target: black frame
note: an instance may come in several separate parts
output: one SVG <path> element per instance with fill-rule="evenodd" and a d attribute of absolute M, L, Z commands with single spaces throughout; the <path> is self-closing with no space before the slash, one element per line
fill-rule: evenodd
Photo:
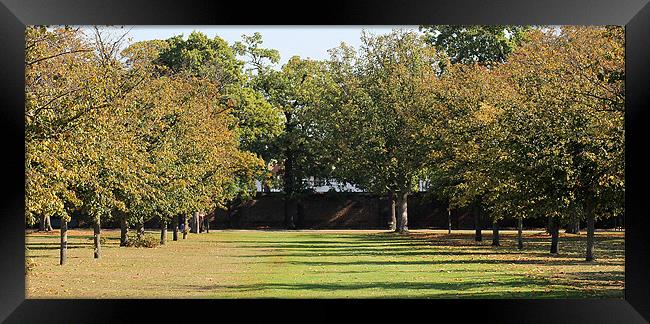
<path fill-rule="evenodd" d="M 355 1 L 333 1 L 314 4 L 306 2 L 281 5 L 277 2 L 230 1 L 222 3 L 203 1 L 96 1 L 0 0 L 0 76 L 2 107 L 0 134 L 6 154 L 3 162 L 10 172 L 4 172 L 2 179 L 4 183 L 0 211 L 4 227 L 0 239 L 0 319 L 13 323 L 25 323 L 40 320 L 69 323 L 84 322 L 112 322 L 162 319 L 167 320 L 207 315 L 221 320 L 230 315 L 246 318 L 268 319 L 273 317 L 311 319 L 314 312 L 320 319 L 340 317 L 342 311 L 353 311 L 365 317 L 401 320 L 412 314 L 442 319 L 451 315 L 454 321 L 493 321 L 501 323 L 543 322 L 642 323 L 650 321 L 650 236 L 645 233 L 650 226 L 650 199 L 646 198 L 645 188 L 650 179 L 650 159 L 643 154 L 647 147 L 643 140 L 650 132 L 648 106 L 650 102 L 650 6 L 647 0 L 608 1 L 604 0 L 579 0 L 568 3 L 563 1 L 505 0 L 495 1 L 467 0 L 421 1 L 411 0 Z M 625 114 L 626 144 L 625 291 L 625 299 L 520 300 L 505 299 L 485 300 L 393 300 L 389 302 L 369 300 L 256 300 L 25 300 L 24 247 L 24 119 L 21 108 L 24 104 L 24 26 L 43 24 L 195 25 L 326 24 L 340 25 L 379 24 L 383 25 L 426 24 L 542 24 L 626 25 L 626 110 Z M 232 306 L 237 306 L 245 312 L 232 312 Z M 305 317 L 295 311 L 308 310 Z M 385 309 L 377 311 L 382 303 L 387 304 Z"/>

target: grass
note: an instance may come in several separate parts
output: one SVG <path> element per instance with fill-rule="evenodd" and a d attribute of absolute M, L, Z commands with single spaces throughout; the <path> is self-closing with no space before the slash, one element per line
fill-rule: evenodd
<path fill-rule="evenodd" d="M 549 237 L 540 231 L 526 231 L 524 251 L 516 250 L 515 231 L 501 231 L 501 247 L 492 247 L 490 232 L 485 232 L 483 243 L 474 242 L 472 231 L 457 231 L 450 236 L 444 231 L 427 230 L 413 231 L 408 237 L 380 231 L 261 231 L 231 230 L 189 235 L 188 240 L 168 241 L 167 245 L 152 249 L 119 247 L 119 230 L 102 231 L 108 242 L 102 248 L 102 259 L 93 259 L 92 232 L 88 230 L 71 230 L 69 234 L 68 264 L 58 266 L 58 232 L 27 234 L 27 257 L 36 263 L 27 276 L 27 298 L 548 298 L 623 297 L 624 267 L 624 234 L 620 232 L 596 232 L 596 262 L 584 262 L 585 235 L 562 234 L 559 255 L 553 256 L 548 253 Z"/>

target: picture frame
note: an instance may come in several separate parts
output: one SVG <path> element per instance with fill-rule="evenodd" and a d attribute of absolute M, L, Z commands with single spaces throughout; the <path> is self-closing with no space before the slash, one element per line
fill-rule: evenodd
<path fill-rule="evenodd" d="M 5 225 L 0 240 L 2 255 L 0 259 L 0 318 L 9 323 L 29 323 L 39 321 L 74 323 L 81 322 L 128 322 L 166 320 L 186 320 L 206 316 L 221 320 L 233 315 L 241 318 L 264 320 L 285 318 L 298 320 L 318 314 L 319 320 L 340 318 L 350 311 L 367 319 L 402 320 L 413 315 L 428 316 L 433 320 L 451 315 L 453 321 L 492 321 L 500 323 L 642 323 L 650 321 L 650 244 L 647 189 L 650 178 L 646 139 L 650 132 L 650 35 L 650 6 L 646 0 L 605 1 L 601 0 L 555 1 L 468 1 L 345 1 L 276 3 L 185 1 L 90 1 L 0 0 L 0 74 L 3 105 L 1 134 L 4 150 L 3 203 L 0 208 Z M 425 24 L 626 25 L 626 65 L 625 160 L 626 167 L 625 228 L 625 299 L 526 300 L 522 299 L 384 300 L 171 300 L 59 300 L 25 299 L 24 244 L 24 118 L 21 111 L 24 106 L 24 29 L 26 25 L 79 25 L 307 25 L 402 25 Z"/>

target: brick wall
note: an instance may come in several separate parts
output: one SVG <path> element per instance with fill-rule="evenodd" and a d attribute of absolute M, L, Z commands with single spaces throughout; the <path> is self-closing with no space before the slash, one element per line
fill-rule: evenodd
<path fill-rule="evenodd" d="M 327 193 L 313 193 L 305 196 L 302 200 L 301 210 L 296 221 L 297 227 L 305 229 L 387 229 L 390 216 L 388 197 L 369 193 L 347 192 L 349 193 Z M 220 210 L 210 214 L 210 229 L 234 229 L 283 228 L 284 218 L 284 197 L 282 193 L 259 193 L 256 198 L 242 203 L 230 211 Z M 433 201 L 423 193 L 414 193 L 409 196 L 408 207 L 408 228 L 413 229 L 431 228 L 446 229 L 448 220 L 447 203 Z M 452 210 L 451 219 L 453 229 L 474 229 L 474 213 L 466 209 Z M 524 228 L 544 228 L 547 224 L 546 218 L 524 220 Z M 612 228 L 616 226 L 617 218 L 596 221 L 596 228 Z M 89 224 L 77 215 L 73 215 L 73 220 L 69 227 L 89 227 Z M 119 220 L 102 220 L 102 228 L 119 228 Z M 511 219 L 500 221 L 500 228 L 516 228 L 516 221 Z M 145 228 L 159 228 L 158 219 L 154 217 L 145 223 Z M 484 230 L 491 230 L 491 222 L 483 218 L 482 223 Z M 56 218 L 51 218 L 53 227 L 58 228 L 60 221 Z"/>
<path fill-rule="evenodd" d="M 314 193 L 306 196 L 302 199 L 301 211 L 295 224 L 300 228 L 309 229 L 387 229 L 390 216 L 390 209 L 388 197 L 369 193 Z M 282 228 L 284 220 L 284 199 L 281 193 L 258 194 L 255 199 L 242 203 L 230 211 L 219 210 L 211 215 L 211 228 L 251 229 L 258 228 Z M 447 228 L 448 218 L 447 203 L 433 201 L 423 193 L 415 193 L 409 196 L 408 205 L 408 225 L 410 229 L 425 228 Z M 474 216 L 472 212 L 464 209 L 452 211 L 452 229 L 474 229 Z M 546 225 L 546 220 L 526 220 L 527 226 L 542 227 Z M 501 227 L 515 227 L 516 223 L 512 220 L 502 221 Z M 489 221 L 483 220 L 483 225 L 486 230 L 492 227 Z"/>

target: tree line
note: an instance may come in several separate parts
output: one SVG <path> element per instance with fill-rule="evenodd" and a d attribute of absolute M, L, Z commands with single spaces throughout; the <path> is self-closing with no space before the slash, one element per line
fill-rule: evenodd
<path fill-rule="evenodd" d="M 430 195 L 449 202 L 451 208 L 470 208 L 493 223 L 493 244 L 498 245 L 498 222 L 505 217 L 519 220 L 519 248 L 523 248 L 521 229 L 524 218 L 547 218 L 552 239 L 550 253 L 558 253 L 559 226 L 587 221 L 587 260 L 593 260 L 594 220 L 623 214 L 624 180 L 624 32 L 621 27 L 473 26 L 421 26 L 419 31 L 396 30 L 383 36 L 363 32 L 359 49 L 343 44 L 329 51 L 329 60 L 292 58 L 278 69 L 279 52 L 262 47 L 262 36 L 257 33 L 232 44 L 194 31 L 188 36 L 134 43 L 122 50 L 125 34 L 114 35 L 97 28 L 91 32 L 68 27 L 27 27 L 26 38 L 26 217 L 29 224 L 60 216 L 63 225 L 74 212 L 94 223 L 96 258 L 100 253 L 100 226 L 102 219 L 120 219 L 123 224 L 140 224 L 138 233 L 142 233 L 144 221 L 157 217 L 165 230 L 169 221 L 176 231 L 178 215 L 186 218 L 198 212 L 230 207 L 254 194 L 256 180 L 285 192 L 285 227 L 296 228 L 296 217 L 301 211 L 301 196 L 309 191 L 306 179 L 311 176 L 352 184 L 364 190 L 389 196 L 393 206 L 391 229 L 401 233 L 408 232 L 408 195 L 418 190 L 419 181 L 427 182 Z M 268 165 L 281 165 L 279 176 L 269 173 Z"/>

